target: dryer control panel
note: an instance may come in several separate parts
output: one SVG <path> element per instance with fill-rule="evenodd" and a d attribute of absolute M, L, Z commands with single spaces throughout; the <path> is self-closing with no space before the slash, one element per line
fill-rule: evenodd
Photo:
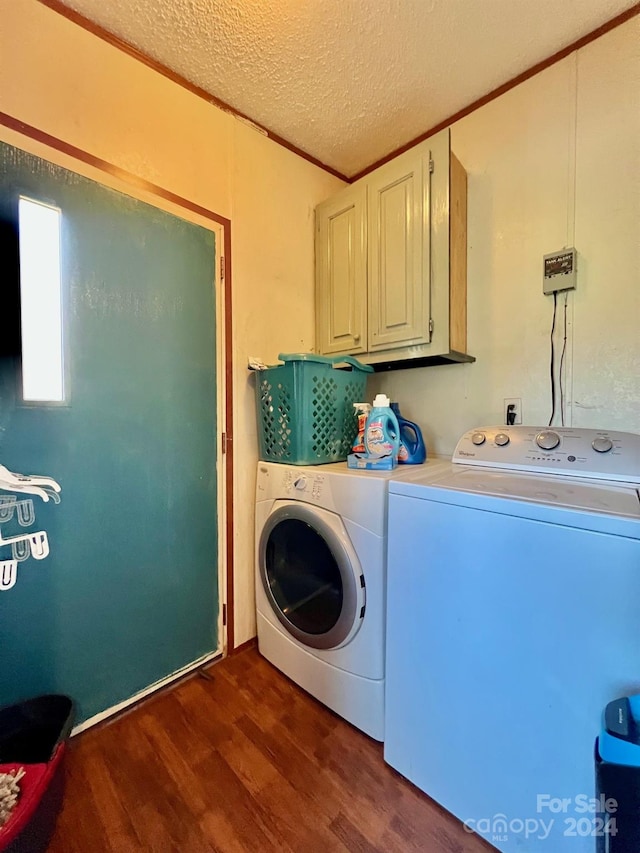
<path fill-rule="evenodd" d="M 259 462 L 258 467 L 258 474 L 256 486 L 256 500 L 288 498 L 311 503 L 333 509 L 333 502 L 330 485 L 327 476 L 319 470 L 317 472 L 307 467 L 303 468 L 291 467 L 285 465 Z"/>
<path fill-rule="evenodd" d="M 559 427 L 531 427 L 517 426 L 479 427 L 465 433 L 457 444 L 452 461 L 460 464 L 563 475 L 640 484 L 640 435 L 625 432 Z"/>
<path fill-rule="evenodd" d="M 290 468 L 285 474 L 283 480 L 283 488 L 298 499 L 305 499 L 319 500 L 324 496 L 325 486 L 325 478 L 322 474 L 316 475 L 311 475 L 307 473 L 291 471 Z"/>

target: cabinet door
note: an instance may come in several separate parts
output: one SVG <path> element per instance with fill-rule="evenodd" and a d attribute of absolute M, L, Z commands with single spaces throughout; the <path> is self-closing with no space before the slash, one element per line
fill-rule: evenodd
<path fill-rule="evenodd" d="M 430 249 L 429 149 L 422 146 L 416 151 L 407 152 L 368 176 L 368 193 L 369 287 L 368 292 L 369 316 L 369 329 L 368 348 L 370 352 L 409 345 L 429 343 Z"/>
<path fill-rule="evenodd" d="M 364 185 L 355 185 L 349 187 L 316 208 L 316 329 L 317 347 L 320 353 L 325 354 L 366 352 L 367 346 L 366 218 L 366 189 Z"/>

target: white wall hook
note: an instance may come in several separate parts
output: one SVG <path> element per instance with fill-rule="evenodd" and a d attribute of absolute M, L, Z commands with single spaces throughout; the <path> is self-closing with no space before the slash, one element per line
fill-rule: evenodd
<path fill-rule="evenodd" d="M 41 560 L 48 556 L 49 550 L 48 538 L 45 531 L 41 531 L 31 535 L 28 540 L 31 551 L 31 555 L 34 559 Z"/>
<path fill-rule="evenodd" d="M 26 539 L 11 543 L 12 555 L 13 559 L 19 562 L 25 562 L 31 555 L 31 547 L 29 541 Z"/>
<path fill-rule="evenodd" d="M 60 504 L 61 500 L 59 493 L 50 488 L 44 487 L 43 491 L 46 493 L 48 497 L 52 500 L 54 504 Z"/>
<path fill-rule="evenodd" d="M 0 523 L 5 523 L 9 521 L 13 518 L 14 512 L 16 512 L 18 523 L 24 527 L 32 525 L 35 520 L 35 513 L 33 501 L 29 499 L 18 501 L 13 497 L 11 501 L 0 501 Z"/>
<path fill-rule="evenodd" d="M 16 536 L 12 536 L 4 538 L 0 531 L 0 546 L 26 541 L 30 542 L 32 549 L 40 550 L 40 543 L 44 540 L 46 544 L 47 539 L 47 535 L 45 531 L 39 531 L 34 533 L 23 533 Z"/>
<path fill-rule="evenodd" d="M 13 516 L 14 508 L 17 500 L 14 495 L 8 496 L 4 496 L 0 495 L 0 522 L 5 522 L 10 521 Z"/>
<path fill-rule="evenodd" d="M 0 478 L 0 489 L 14 492 L 18 494 L 31 494 L 41 497 L 44 502 L 48 502 L 49 498 L 49 495 L 45 489 L 34 485 L 19 485 L 15 483 L 7 483 Z"/>
<path fill-rule="evenodd" d="M 29 476 L 15 473 L 0 464 L 0 491 L 14 492 L 12 495 L 0 495 L 0 524 L 11 521 L 15 515 L 20 527 L 29 527 L 35 523 L 35 512 L 33 500 L 29 498 L 19 499 L 26 494 L 41 497 L 46 503 L 50 500 L 59 505 L 61 487 L 53 478 L 41 476 Z M 16 584 L 18 564 L 32 557 L 36 560 L 41 560 L 47 557 L 50 551 L 47 533 L 43 530 L 4 537 L 0 526 L 0 547 L 11 545 L 12 560 L 0 561 L 0 591 L 11 589 Z"/>
<path fill-rule="evenodd" d="M 6 544 L 10 543 L 12 548 L 12 558 L 18 562 L 23 562 L 30 557 L 40 561 L 49 555 L 50 551 L 47 534 L 44 530 L 37 533 L 5 540 L 0 539 L 0 545 Z"/>
<path fill-rule="evenodd" d="M 20 526 L 25 527 L 32 525 L 35 521 L 35 513 L 33 501 L 30 498 L 25 500 L 16 502 L 17 519 Z"/>
<path fill-rule="evenodd" d="M 59 484 L 52 478 L 44 476 L 30 475 L 25 475 L 9 471 L 5 466 L 0 465 L 0 481 L 5 483 L 23 488 L 26 486 L 37 486 L 50 488 L 57 492 L 61 491 Z"/>
<path fill-rule="evenodd" d="M 10 589 L 15 585 L 17 577 L 17 568 L 18 564 L 16 560 L 10 560 L 6 561 L 0 561 L 0 591 L 4 591 Z"/>

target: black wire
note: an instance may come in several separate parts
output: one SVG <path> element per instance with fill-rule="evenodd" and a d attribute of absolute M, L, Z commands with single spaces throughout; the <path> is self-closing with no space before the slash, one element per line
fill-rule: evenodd
<path fill-rule="evenodd" d="M 565 427 L 564 398 L 563 375 L 563 364 L 566 350 L 567 336 L 567 311 L 568 291 L 565 292 L 564 307 L 564 323 L 563 344 L 560 361 L 559 370 L 560 396 L 561 420 L 561 425 Z"/>
<path fill-rule="evenodd" d="M 554 339 L 555 326 L 556 322 L 557 300 L 557 291 L 553 292 L 554 303 L 552 324 L 550 338 L 551 347 L 550 368 L 551 393 L 552 409 L 548 425 L 551 426 L 555 417 L 556 405 L 556 387 L 554 371 L 555 362 Z"/>

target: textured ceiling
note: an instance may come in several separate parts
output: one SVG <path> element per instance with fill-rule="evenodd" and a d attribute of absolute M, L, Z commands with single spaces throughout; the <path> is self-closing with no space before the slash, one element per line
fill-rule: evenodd
<path fill-rule="evenodd" d="M 635 0 L 135 0 L 64 0 L 65 4 L 339 172 L 351 176 L 485 94 L 631 7 Z"/>

